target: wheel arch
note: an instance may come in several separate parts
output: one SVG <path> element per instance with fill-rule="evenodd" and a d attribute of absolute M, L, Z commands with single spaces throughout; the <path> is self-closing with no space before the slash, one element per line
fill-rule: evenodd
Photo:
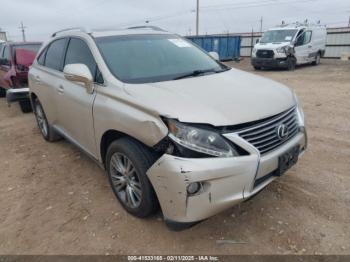
<path fill-rule="evenodd" d="M 35 100 L 39 98 L 38 97 L 34 92 L 30 92 L 29 99 L 30 97 L 30 101 L 33 109 L 33 112 L 35 112 L 35 108 L 34 103 Z"/>
<path fill-rule="evenodd" d="M 115 129 L 110 129 L 106 131 L 105 131 L 102 136 L 100 140 L 99 147 L 100 155 L 103 166 L 106 167 L 105 164 L 106 164 L 106 160 L 105 160 L 108 148 L 111 143 L 119 139 L 126 137 L 136 141 L 140 143 L 151 150 L 154 150 L 141 141 L 123 132 L 119 131 Z"/>

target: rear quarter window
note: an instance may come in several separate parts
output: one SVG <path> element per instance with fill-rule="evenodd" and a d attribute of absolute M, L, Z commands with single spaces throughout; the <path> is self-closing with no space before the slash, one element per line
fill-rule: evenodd
<path fill-rule="evenodd" d="M 63 60 L 65 48 L 66 46 L 67 40 L 68 39 L 64 38 L 62 39 L 58 39 L 51 43 L 47 50 L 46 55 L 45 62 L 45 66 L 55 70 L 62 71 Z"/>

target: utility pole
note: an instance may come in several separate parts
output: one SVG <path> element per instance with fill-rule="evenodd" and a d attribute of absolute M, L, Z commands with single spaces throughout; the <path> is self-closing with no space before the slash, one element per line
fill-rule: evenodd
<path fill-rule="evenodd" d="M 260 22 L 260 32 L 262 32 L 263 26 L 263 17 L 261 17 Z"/>
<path fill-rule="evenodd" d="M 196 16 L 196 34 L 198 37 L 199 31 L 199 0 L 197 0 Z"/>
<path fill-rule="evenodd" d="M 22 36 L 23 42 L 26 42 L 25 29 L 26 28 L 23 24 L 23 22 L 21 22 L 21 26 L 18 28 L 21 29 L 22 33 Z"/>

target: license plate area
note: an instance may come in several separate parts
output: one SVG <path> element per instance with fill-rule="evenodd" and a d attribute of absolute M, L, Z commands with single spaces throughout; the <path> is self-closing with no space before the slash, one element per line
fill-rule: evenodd
<path fill-rule="evenodd" d="M 300 151 L 300 146 L 298 145 L 289 150 L 279 157 L 279 165 L 276 176 L 280 176 L 284 174 L 284 173 L 297 163 Z"/>

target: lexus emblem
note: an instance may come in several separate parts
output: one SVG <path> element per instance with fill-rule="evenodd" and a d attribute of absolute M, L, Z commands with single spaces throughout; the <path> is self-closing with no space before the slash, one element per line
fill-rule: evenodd
<path fill-rule="evenodd" d="M 277 131 L 277 135 L 280 140 L 283 140 L 288 137 L 289 132 L 288 127 L 287 125 L 283 124 L 282 124 L 278 126 Z"/>

